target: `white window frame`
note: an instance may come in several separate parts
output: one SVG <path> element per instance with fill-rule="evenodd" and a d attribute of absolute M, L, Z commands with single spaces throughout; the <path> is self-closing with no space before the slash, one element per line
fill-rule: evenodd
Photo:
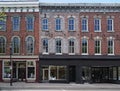
<path fill-rule="evenodd" d="M 107 49 L 110 50 L 108 49 L 110 47 L 111 48 L 112 48 L 112 53 L 108 53 L 107 51 L 108 55 L 114 55 L 114 39 L 109 38 L 107 42 L 108 46 L 108 47 Z M 113 41 L 112 42 L 113 45 L 111 46 L 111 43 L 109 47 L 109 42 L 109 41 Z"/>
<path fill-rule="evenodd" d="M 80 47 L 83 48 L 83 40 L 86 40 L 87 44 L 87 52 L 85 53 L 82 52 L 82 54 L 83 55 L 88 55 L 88 40 L 86 37 L 83 37 L 81 42 L 82 46 Z M 81 48 L 81 52 L 82 50 Z"/>
<path fill-rule="evenodd" d="M 101 32 L 101 19 L 99 18 L 94 18 L 94 32 Z M 99 25 L 99 30 L 96 30 L 95 27 L 96 25 L 98 27 Z M 99 21 L 99 24 L 95 24 L 96 19 L 97 20 Z"/>
<path fill-rule="evenodd" d="M 48 38 L 43 38 L 42 41 L 42 54 L 49 54 L 49 42 Z M 47 43 L 48 47 L 47 45 L 48 48 L 48 52 L 46 52 L 46 45 L 45 48 L 45 52 L 44 49 L 44 45 L 43 44 L 44 40 L 47 40 L 48 45 Z"/>
<path fill-rule="evenodd" d="M 82 18 L 81 23 L 82 32 L 88 32 L 88 18 Z M 83 30 L 83 26 L 87 27 L 86 28 L 86 30 Z M 86 24 L 83 24 L 83 21 L 86 20 Z"/>
<path fill-rule="evenodd" d="M 42 22 L 42 31 L 48 31 L 49 27 L 49 23 L 48 25 L 49 21 L 48 18 L 44 18 L 43 17 Z M 46 19 L 47 21 L 44 25 L 43 21 Z M 43 26 L 47 26 L 47 28 L 45 30 Z"/>
<path fill-rule="evenodd" d="M 75 40 L 74 38 L 70 38 L 68 41 L 68 49 L 69 55 L 75 55 Z M 69 43 L 70 45 L 70 41 L 74 42 L 74 46 L 70 46 Z M 72 48 L 74 51 L 74 52 L 72 52 Z"/>
<path fill-rule="evenodd" d="M 69 17 L 68 20 L 68 26 L 68 31 L 75 31 L 75 18 L 73 17 Z M 70 27 L 69 26 L 71 26 L 72 27 L 73 25 L 73 30 L 69 29 Z M 70 24 L 70 21 L 73 20 L 73 24 Z"/>
<path fill-rule="evenodd" d="M 95 39 L 94 44 L 95 42 L 94 46 L 95 44 L 94 49 L 95 55 L 101 55 L 101 40 L 99 39 Z M 99 41 L 100 43 L 99 47 L 100 47 L 99 51 L 100 50 L 99 54 L 98 52 L 96 54 L 95 50 L 96 51 L 96 47 L 98 46 L 98 42 L 96 46 L 96 41 Z M 98 48 L 97 50 L 98 51 Z"/>
<path fill-rule="evenodd" d="M 55 41 L 55 51 L 56 55 L 62 55 L 62 40 L 61 38 L 56 38 Z M 61 50 L 61 52 L 57 52 L 57 47 L 56 42 L 59 41 L 61 42 L 61 45 L 59 46 L 58 46 Z"/>
<path fill-rule="evenodd" d="M 113 18 L 108 18 L 107 21 L 107 32 L 114 32 L 114 22 Z M 108 23 L 108 20 L 112 20 L 112 24 L 109 25 Z M 112 30 L 108 30 L 108 27 L 111 26 L 112 28 Z"/>
<path fill-rule="evenodd" d="M 62 19 L 58 17 L 56 18 L 55 19 L 55 30 L 58 31 L 62 31 Z M 59 19 L 60 23 L 57 23 L 57 19 Z M 59 28 L 61 29 L 57 29 L 57 26 L 61 27 Z"/>
<path fill-rule="evenodd" d="M 26 79 L 29 81 L 35 81 L 36 79 L 36 61 L 34 60 L 27 60 L 26 63 Z M 35 67 L 34 68 L 34 78 L 28 78 L 28 67 Z M 28 63 L 29 62 L 33 62 L 33 65 L 35 66 L 29 66 Z"/>

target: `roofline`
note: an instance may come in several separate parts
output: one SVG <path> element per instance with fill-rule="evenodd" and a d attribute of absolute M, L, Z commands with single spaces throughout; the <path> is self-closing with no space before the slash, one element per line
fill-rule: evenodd
<path fill-rule="evenodd" d="M 94 6 L 92 7 L 96 6 L 103 7 L 116 6 L 114 7 L 119 6 L 120 6 L 120 3 L 39 3 L 41 7 L 42 6 L 86 6 L 84 7 L 89 6 Z"/>

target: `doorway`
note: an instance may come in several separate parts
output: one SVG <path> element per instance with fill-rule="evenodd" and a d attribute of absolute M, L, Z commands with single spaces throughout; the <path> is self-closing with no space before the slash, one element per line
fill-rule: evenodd
<path fill-rule="evenodd" d="M 69 66 L 69 81 L 71 82 L 75 82 L 76 80 L 76 66 Z"/>
<path fill-rule="evenodd" d="M 44 81 L 48 81 L 49 79 L 49 72 L 48 68 L 44 68 L 46 69 L 43 69 L 43 75 L 42 80 Z"/>

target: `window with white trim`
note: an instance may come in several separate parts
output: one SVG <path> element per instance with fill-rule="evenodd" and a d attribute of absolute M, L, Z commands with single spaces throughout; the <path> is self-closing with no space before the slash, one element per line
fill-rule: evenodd
<path fill-rule="evenodd" d="M 4 61 L 4 67 L 3 78 L 10 78 L 11 77 L 11 73 L 10 69 L 11 65 L 10 66 L 10 61 Z"/>
<path fill-rule="evenodd" d="M 47 18 L 43 18 L 42 21 L 42 30 L 44 31 L 48 30 L 48 19 Z"/>
<path fill-rule="evenodd" d="M 75 19 L 72 17 L 71 16 L 68 20 L 68 30 L 70 31 L 74 31 L 75 25 L 74 26 L 75 22 Z"/>
<path fill-rule="evenodd" d="M 61 18 L 56 18 L 55 21 L 55 30 L 57 31 L 61 31 Z"/>
<path fill-rule="evenodd" d="M 43 53 L 48 53 L 48 40 L 49 39 L 46 38 L 42 39 L 42 48 L 43 46 L 42 50 L 43 48 Z"/>
<path fill-rule="evenodd" d="M 95 54 L 101 54 L 101 40 L 100 39 L 96 39 L 95 42 Z"/>
<path fill-rule="evenodd" d="M 82 54 L 88 54 L 88 39 L 87 38 L 83 38 L 82 41 Z"/>
<path fill-rule="evenodd" d="M 27 72 L 27 78 L 35 78 L 35 62 L 31 61 L 27 61 L 27 70 L 28 74 Z"/>
<path fill-rule="evenodd" d="M 28 54 L 32 54 L 34 51 L 34 42 L 33 37 L 28 37 L 26 42 L 27 46 L 26 45 L 27 48 L 26 49 Z"/>
<path fill-rule="evenodd" d="M 56 44 L 55 42 L 56 48 L 56 53 L 62 53 L 62 40 L 59 38 L 55 40 Z"/>
<path fill-rule="evenodd" d="M 69 39 L 69 52 L 70 54 L 75 53 L 75 40 L 73 39 Z"/>
<path fill-rule="evenodd" d="M 6 50 L 6 42 L 4 37 L 0 37 L 0 53 L 5 53 L 6 52 L 5 48 Z"/>
<path fill-rule="evenodd" d="M 114 31 L 113 28 L 113 19 L 112 18 L 108 18 L 107 21 L 107 31 L 110 32 Z"/>
<path fill-rule="evenodd" d="M 101 32 L 101 20 L 99 18 L 95 18 L 94 21 L 94 31 L 97 32 Z"/>
<path fill-rule="evenodd" d="M 82 23 L 81 21 L 82 25 L 82 32 L 87 32 L 88 30 L 88 19 L 86 18 L 82 18 Z"/>
<path fill-rule="evenodd" d="M 108 54 L 114 54 L 114 40 L 112 39 L 108 39 Z"/>
<path fill-rule="evenodd" d="M 12 41 L 12 52 L 15 53 L 20 53 L 20 41 L 18 37 L 14 37 Z"/>

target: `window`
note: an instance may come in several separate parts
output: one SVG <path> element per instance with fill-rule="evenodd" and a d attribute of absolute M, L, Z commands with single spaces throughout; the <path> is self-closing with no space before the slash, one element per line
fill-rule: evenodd
<path fill-rule="evenodd" d="M 107 28 L 108 32 L 114 31 L 113 30 L 113 19 L 109 18 L 107 21 Z"/>
<path fill-rule="evenodd" d="M 74 24 L 75 22 L 73 17 L 72 17 L 68 19 L 68 30 L 70 31 L 74 31 Z"/>
<path fill-rule="evenodd" d="M 5 53 L 6 43 L 5 38 L 4 37 L 0 37 L 0 53 Z"/>
<path fill-rule="evenodd" d="M 27 46 L 26 50 L 27 48 L 27 53 L 30 54 L 32 54 L 34 51 L 34 42 L 32 37 L 27 37 L 27 42 L 26 40 L 27 45 L 26 48 Z"/>
<path fill-rule="evenodd" d="M 48 20 L 49 19 L 46 18 L 42 19 L 42 30 L 48 30 Z"/>
<path fill-rule="evenodd" d="M 10 61 L 4 61 L 4 70 L 3 77 L 6 78 L 10 78 L 11 74 L 10 69 Z"/>
<path fill-rule="evenodd" d="M 69 53 L 75 53 L 75 50 L 74 52 L 75 48 L 75 43 L 74 39 L 70 39 L 69 42 Z"/>
<path fill-rule="evenodd" d="M 55 27 L 56 31 L 60 31 L 61 29 L 61 18 L 56 18 L 55 22 L 56 28 Z"/>
<path fill-rule="evenodd" d="M 100 54 L 101 52 L 101 41 L 98 39 L 96 39 L 95 42 L 95 54 Z"/>
<path fill-rule="evenodd" d="M 86 18 L 82 18 L 82 32 L 87 32 L 88 30 L 88 19 Z"/>
<path fill-rule="evenodd" d="M 20 17 L 16 16 L 14 17 L 13 18 L 13 30 L 15 31 L 19 31 L 20 25 Z"/>
<path fill-rule="evenodd" d="M 42 45 L 43 49 L 42 47 L 43 50 L 43 53 L 48 53 L 48 39 L 46 38 L 42 40 L 43 45 L 42 43 L 43 47 Z"/>
<path fill-rule="evenodd" d="M 83 38 L 82 41 L 82 54 L 87 54 L 88 52 L 88 40 L 85 38 Z"/>
<path fill-rule="evenodd" d="M 101 22 L 99 18 L 95 18 L 94 21 L 94 31 L 96 32 L 100 32 L 101 30 Z"/>
<path fill-rule="evenodd" d="M 13 53 L 19 53 L 20 49 L 20 41 L 18 37 L 14 37 L 12 43 L 12 49 Z"/>
<path fill-rule="evenodd" d="M 61 45 L 61 39 L 56 39 L 56 53 L 61 53 L 62 52 Z"/>
<path fill-rule="evenodd" d="M 0 31 L 5 31 L 6 29 L 6 18 L 5 20 L 4 18 L 0 20 Z"/>
<path fill-rule="evenodd" d="M 66 66 L 50 66 L 50 80 L 65 80 L 66 78 Z"/>
<path fill-rule="evenodd" d="M 27 69 L 28 71 L 27 78 L 35 78 L 35 63 L 32 61 L 28 61 L 27 64 Z"/>
<path fill-rule="evenodd" d="M 108 54 L 114 54 L 114 43 L 113 39 L 109 39 L 108 42 Z"/>
<path fill-rule="evenodd" d="M 26 24 L 28 24 L 26 26 L 28 31 L 33 31 L 34 29 L 34 17 L 32 16 L 27 16 L 27 20 Z"/>

